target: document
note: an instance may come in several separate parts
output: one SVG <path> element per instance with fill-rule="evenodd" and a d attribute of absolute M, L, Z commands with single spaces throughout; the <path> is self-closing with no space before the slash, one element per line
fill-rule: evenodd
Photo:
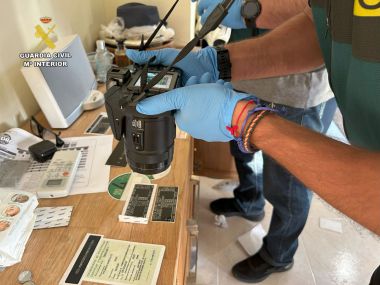
<path fill-rule="evenodd" d="M 163 245 L 150 244 L 126 241 L 105 238 L 101 235 L 88 233 L 83 240 L 66 271 L 59 282 L 60 285 L 80 285 L 84 281 L 115 285 L 156 285 L 166 247 Z"/>
<path fill-rule="evenodd" d="M 18 262 L 20 262 L 27 242 L 32 231 L 35 219 L 34 210 L 38 204 L 37 198 L 35 195 L 28 192 L 12 190 L 13 189 L 3 189 L 0 192 L 0 266 L 5 267 L 10 266 Z"/>
<path fill-rule="evenodd" d="M 39 142 L 43 140 L 26 131 L 22 129 L 17 128 L 13 128 L 5 132 L 0 134 L 0 162 L 7 159 L 16 160 L 29 160 L 30 157 L 28 147 Z"/>
<path fill-rule="evenodd" d="M 100 242 L 93 255 L 85 272 L 83 280 L 107 284 L 150 285 L 156 284 L 165 249 L 165 246 L 161 245 L 148 244 L 117 240 L 103 238 Z"/>
<path fill-rule="evenodd" d="M 107 191 L 109 178 L 110 166 L 104 165 L 112 150 L 113 135 L 105 135 L 103 136 L 79 137 L 63 138 L 65 143 L 62 149 L 75 150 L 81 151 L 82 155 L 80 163 L 70 195 L 90 193 L 103 192 Z M 42 140 L 41 139 L 21 129 L 14 128 L 0 135 L 0 175 L 7 172 L 7 164 L 9 164 L 9 160 L 13 160 L 13 164 L 18 161 L 19 169 L 25 169 L 25 165 L 22 165 L 22 161 L 30 161 L 25 173 L 13 173 L 11 177 L 7 176 L 3 186 L 0 181 L 0 187 L 10 187 L 13 180 L 17 181 L 16 185 L 12 185 L 13 188 L 35 193 L 39 185 L 42 177 L 48 166 L 50 161 L 42 163 L 30 160 L 30 155 L 28 150 L 29 146 Z"/>

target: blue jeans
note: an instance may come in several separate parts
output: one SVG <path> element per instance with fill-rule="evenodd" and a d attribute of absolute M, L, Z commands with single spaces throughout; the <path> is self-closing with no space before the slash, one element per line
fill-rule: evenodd
<path fill-rule="evenodd" d="M 273 205 L 273 211 L 269 230 L 263 241 L 263 245 L 259 252 L 261 257 L 267 262 L 275 266 L 283 266 L 292 262 L 295 253 L 298 246 L 298 237 L 302 231 L 305 225 L 309 211 L 312 194 L 300 181 L 270 157 L 263 153 L 263 173 L 255 173 L 248 163 L 252 161 L 252 154 L 245 154 L 240 152 L 235 141 L 230 142 L 231 154 L 234 156 L 240 184 L 234 191 L 235 202 L 243 213 L 249 215 L 256 215 L 263 211 L 265 202 L 264 197 Z M 275 106 L 285 112 L 281 116 L 286 119 L 313 130 L 319 132 L 325 133 L 330 125 L 336 109 L 336 103 L 334 98 L 315 107 L 304 109 L 295 108 L 279 105 Z M 283 148 L 280 144 L 278 147 Z M 284 148 L 284 152 L 288 151 Z M 262 185 L 258 184 L 262 181 Z"/>

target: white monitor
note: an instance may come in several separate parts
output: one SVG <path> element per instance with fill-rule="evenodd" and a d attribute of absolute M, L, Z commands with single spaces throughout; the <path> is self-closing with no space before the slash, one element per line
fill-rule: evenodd
<path fill-rule="evenodd" d="M 32 60 L 32 66 L 24 67 L 21 70 L 39 105 L 52 128 L 67 128 L 83 113 L 83 101 L 90 96 L 91 90 L 96 89 L 97 85 L 95 76 L 80 39 L 78 35 L 72 35 L 57 40 L 55 49 L 45 49 L 41 54 L 53 55 L 47 58 L 36 58 Z M 66 56 L 64 59 L 59 56 Z M 54 55 L 59 55 L 55 58 Z"/>

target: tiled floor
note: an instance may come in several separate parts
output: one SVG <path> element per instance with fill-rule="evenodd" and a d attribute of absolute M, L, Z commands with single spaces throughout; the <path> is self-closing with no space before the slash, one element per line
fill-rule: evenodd
<path fill-rule="evenodd" d="M 301 236 L 299 246 L 295 258 L 295 265 L 290 271 L 273 274 L 260 284 L 267 285 L 362 285 L 368 284 L 371 274 L 380 263 L 380 238 L 357 225 L 328 205 L 319 198 L 314 196 L 308 222 Z M 211 187 L 221 181 L 202 177 L 199 208 L 199 251 L 197 285 L 224 285 L 247 284 L 236 281 L 230 273 L 231 267 L 237 262 L 248 256 L 236 239 L 254 227 L 255 223 L 237 217 L 227 218 L 228 228 L 217 227 L 214 223 L 214 216 L 208 208 L 211 201 L 221 197 L 231 197 L 233 193 L 225 190 L 232 190 L 233 186 L 227 187 L 223 190 L 216 190 Z M 322 229 L 318 226 L 320 217 L 329 218 L 340 218 L 343 225 L 343 234 Z M 268 202 L 265 209 L 266 215 L 262 223 L 263 227 L 267 230 L 269 225 L 271 214 L 271 207 Z"/>

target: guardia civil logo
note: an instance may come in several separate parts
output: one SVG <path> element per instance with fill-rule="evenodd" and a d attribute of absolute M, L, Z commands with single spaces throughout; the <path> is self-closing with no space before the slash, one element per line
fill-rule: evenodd
<path fill-rule="evenodd" d="M 46 29 L 48 30 L 46 32 L 43 27 L 40 26 L 42 25 L 36 25 L 35 28 L 35 36 L 36 38 L 40 38 L 40 42 L 37 48 L 38 49 L 44 42 L 50 49 L 54 49 L 55 47 L 55 43 L 50 39 L 49 35 L 50 33 L 54 33 L 54 29 L 56 28 L 56 25 L 54 24 Z M 52 18 L 50 17 L 45 16 L 40 18 L 41 23 L 45 24 L 49 24 L 52 20 Z"/>

